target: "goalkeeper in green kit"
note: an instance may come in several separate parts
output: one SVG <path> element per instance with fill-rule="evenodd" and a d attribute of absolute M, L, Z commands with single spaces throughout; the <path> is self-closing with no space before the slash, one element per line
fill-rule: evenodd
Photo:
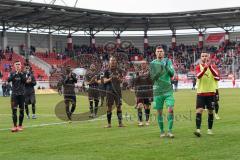
<path fill-rule="evenodd" d="M 171 79 L 174 75 L 174 69 L 172 63 L 168 58 L 164 58 L 164 50 L 161 46 L 157 46 L 156 49 L 155 53 L 156 55 L 156 59 L 151 62 L 150 65 L 150 73 L 153 83 L 153 87 L 154 101 L 153 103 L 154 107 L 158 112 L 158 118 L 157 118 L 160 129 L 160 137 L 162 138 L 166 136 L 170 138 L 174 138 L 174 136 L 172 132 L 173 122 L 174 117 L 173 112 L 174 103 L 175 101 L 173 95 L 173 88 L 171 83 Z M 164 128 L 164 122 L 163 111 L 164 101 L 168 109 L 168 113 L 167 117 L 168 123 L 168 132 L 166 135 Z"/>

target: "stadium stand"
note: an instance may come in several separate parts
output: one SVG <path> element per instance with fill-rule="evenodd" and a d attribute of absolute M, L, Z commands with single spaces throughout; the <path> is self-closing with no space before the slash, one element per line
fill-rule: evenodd
<path fill-rule="evenodd" d="M 16 53 L 12 52 L 13 53 L 8 52 L 10 53 L 1 53 L 1 57 L 0 61 L 1 63 L 0 68 L 0 72 L 1 70 L 3 74 L 2 79 L 5 80 L 6 80 L 10 72 L 11 72 L 14 61 L 18 60 L 23 64 L 25 63 L 25 59 L 20 55 Z M 30 63 L 31 66 L 35 76 L 37 80 L 41 81 L 42 80 L 48 80 L 48 77 L 44 71 L 36 66 L 34 64 Z"/>
<path fill-rule="evenodd" d="M 102 46 L 98 46 L 95 48 L 85 45 L 74 50 L 77 62 L 79 67 L 88 68 L 91 63 L 99 64 L 99 62 L 103 62 L 108 60 L 109 56 L 113 55 L 117 57 L 119 61 L 120 66 L 125 67 L 131 65 L 131 61 L 141 61 L 144 57 L 148 61 L 152 61 L 155 55 L 155 46 L 149 46 L 142 52 L 137 48 L 133 46 L 129 48 L 107 48 Z M 196 63 L 200 57 L 201 49 L 199 49 L 197 45 L 192 45 L 180 44 L 173 48 L 163 44 L 163 46 L 165 49 L 168 57 L 173 61 L 175 69 L 178 73 L 182 74 L 186 74 L 190 72 L 194 72 L 194 67 Z M 227 45 L 222 44 L 217 47 L 216 46 L 208 45 L 204 49 L 210 53 L 213 60 L 215 64 L 220 68 L 222 77 L 226 77 L 232 73 L 232 66 L 234 61 L 239 63 L 240 53 L 240 45 L 234 41 L 232 41 Z M 239 68 L 236 68 L 236 74 L 239 75 Z M 137 58 L 134 57 L 137 56 Z"/>
<path fill-rule="evenodd" d="M 52 53 L 44 52 L 46 53 L 40 52 L 36 52 L 38 53 L 34 53 L 34 55 L 51 65 L 57 67 L 64 65 L 70 65 L 74 68 L 78 67 L 77 66 L 77 64 L 73 59 L 69 57 L 65 54 L 61 53 Z"/>

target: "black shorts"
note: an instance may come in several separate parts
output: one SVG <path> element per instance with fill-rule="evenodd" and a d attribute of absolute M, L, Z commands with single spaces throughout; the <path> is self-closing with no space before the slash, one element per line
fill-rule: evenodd
<path fill-rule="evenodd" d="M 137 98 L 137 104 L 141 103 L 147 105 L 151 105 L 151 103 L 149 99 L 150 98 Z"/>
<path fill-rule="evenodd" d="M 106 93 L 107 97 L 106 98 L 107 106 L 111 106 L 114 105 L 114 102 L 115 102 L 115 105 L 118 107 L 122 105 L 122 99 L 121 94 L 117 94 L 113 92 L 107 91 L 107 95 Z"/>
<path fill-rule="evenodd" d="M 19 107 L 20 109 L 24 109 L 24 98 L 25 100 L 24 95 L 12 95 L 11 98 L 11 106 L 12 108 L 16 108 Z"/>
<path fill-rule="evenodd" d="M 99 93 L 99 89 L 97 88 L 89 88 L 88 93 L 89 100 L 90 99 L 99 99 L 100 94 Z"/>
<path fill-rule="evenodd" d="M 214 110 L 215 100 L 215 95 L 211 96 L 203 96 L 197 95 L 196 108 L 199 109 L 197 108 L 201 108 L 205 109 L 206 108 L 210 110 Z"/>
<path fill-rule="evenodd" d="M 35 94 L 31 94 L 29 95 L 25 95 L 25 104 L 27 105 L 31 104 L 35 104 L 36 102 Z"/>
<path fill-rule="evenodd" d="M 76 104 L 76 96 L 64 96 L 64 100 L 65 104 L 71 102 L 72 104 Z"/>

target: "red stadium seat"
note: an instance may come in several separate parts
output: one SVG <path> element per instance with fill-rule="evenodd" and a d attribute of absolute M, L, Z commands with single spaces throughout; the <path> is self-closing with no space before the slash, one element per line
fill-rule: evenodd
<path fill-rule="evenodd" d="M 65 56 L 67 57 L 64 59 L 57 59 L 57 54 L 55 53 L 48 53 L 47 57 L 46 54 L 47 53 L 36 52 L 38 53 L 35 53 L 36 56 L 41 59 L 47 63 L 51 65 L 66 65 L 64 64 L 70 65 L 74 68 L 77 67 L 77 63 L 69 57 Z"/>

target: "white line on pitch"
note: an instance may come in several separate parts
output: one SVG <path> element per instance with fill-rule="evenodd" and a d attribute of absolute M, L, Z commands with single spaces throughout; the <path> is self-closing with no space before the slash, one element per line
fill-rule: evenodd
<path fill-rule="evenodd" d="M 56 117 L 56 115 L 54 114 L 39 114 L 36 116 L 41 117 Z M 12 116 L 12 114 L 0 114 L 0 116 Z"/>
<path fill-rule="evenodd" d="M 37 125 L 25 126 L 23 127 L 26 128 L 34 128 L 38 127 L 51 126 L 58 125 L 67 124 L 70 122 L 56 122 L 52 123 L 45 123 Z M 107 118 L 103 119 L 100 119 L 100 117 L 96 119 L 85 120 L 91 122 L 97 121 L 101 121 L 106 119 Z M 0 131 L 4 131 L 12 129 L 10 128 L 4 128 L 0 129 Z M 78 123 L 83 121 L 72 121 L 72 123 Z"/>

